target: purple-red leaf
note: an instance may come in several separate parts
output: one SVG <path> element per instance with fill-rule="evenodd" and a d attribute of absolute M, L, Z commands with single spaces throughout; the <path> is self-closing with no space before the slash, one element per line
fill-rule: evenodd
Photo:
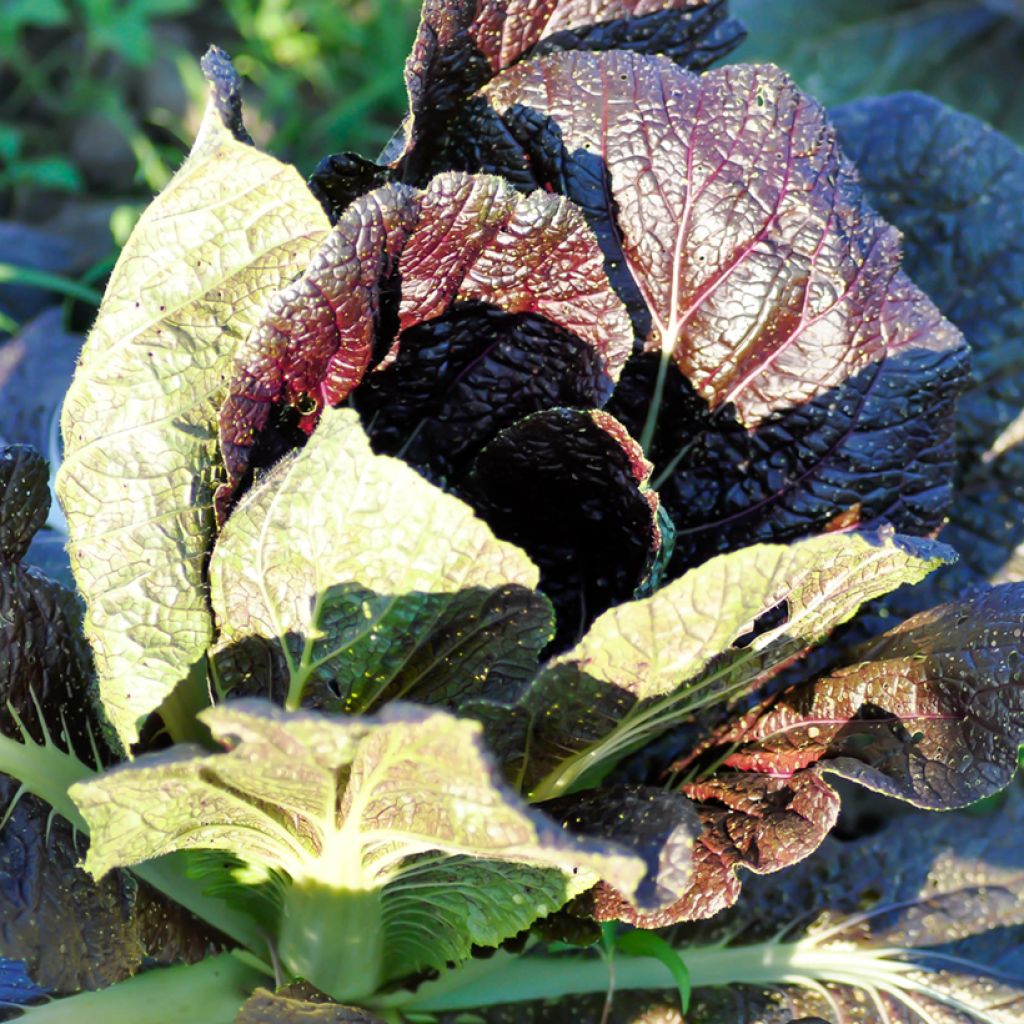
<path fill-rule="evenodd" d="M 725 769 L 682 787 L 696 804 L 704 828 L 695 845 L 690 889 L 673 905 L 653 915 L 640 915 L 606 884 L 576 902 L 575 912 L 652 927 L 709 917 L 735 902 L 740 893 L 739 866 L 764 875 L 804 859 L 820 844 L 836 822 L 840 797 L 821 777 L 828 772 L 927 809 L 948 809 L 967 805 L 1005 786 L 1015 774 L 1019 746 L 1024 740 L 1024 657 L 1020 650 L 1024 625 L 1024 584 L 1011 584 L 918 615 L 886 634 L 862 654 L 863 660 L 817 680 L 794 687 L 722 729 L 702 749 L 717 749 Z M 692 763 L 692 757 L 672 767 L 679 770 Z"/>
<path fill-rule="evenodd" d="M 251 465 L 269 461 L 313 428 L 324 404 L 337 405 L 357 387 L 373 362 L 379 365 L 364 407 L 372 436 L 387 451 L 402 451 L 422 433 L 439 472 L 463 450 L 479 445 L 521 416 L 569 399 L 589 406 L 605 402 L 631 349 L 629 322 L 622 305 L 602 275 L 600 251 L 582 216 L 567 200 L 540 191 L 524 197 L 497 178 L 447 174 L 435 178 L 423 192 L 392 184 L 352 203 L 304 275 L 276 297 L 267 316 L 245 344 L 221 419 L 221 440 L 229 480 L 218 496 L 220 514 Z"/>
<path fill-rule="evenodd" d="M 673 905 L 653 913 L 639 912 L 605 882 L 575 902 L 573 910 L 601 920 L 621 920 L 645 928 L 657 928 L 678 922 L 709 918 L 736 902 L 740 894 L 739 867 L 758 874 L 770 874 L 805 858 L 821 844 L 837 820 L 840 799 L 812 768 L 784 777 L 753 773 L 724 773 L 708 781 L 685 786 L 683 791 L 695 802 L 702 826 L 693 848 L 691 874 L 687 888 Z"/>
<path fill-rule="evenodd" d="M 435 147 L 447 124 L 473 92 L 498 73 L 530 55 L 569 50 L 627 50 L 665 54 L 685 66 L 701 69 L 731 51 L 743 38 L 743 30 L 737 21 L 728 20 L 725 0 L 425 0 L 418 34 L 405 69 L 410 112 L 402 156 L 407 156 L 423 140 Z"/>
<path fill-rule="evenodd" d="M 465 142 L 468 163 L 505 173 L 520 185 L 545 184 L 580 204 L 603 247 L 609 272 L 650 355 L 625 371 L 622 390 L 609 407 L 642 439 L 655 464 L 654 482 L 680 528 L 679 568 L 741 544 L 890 518 L 901 529 L 922 533 L 938 528 L 950 497 L 952 403 L 966 373 L 966 349 L 959 333 L 900 270 L 899 236 L 867 206 L 822 110 L 776 68 L 735 66 L 696 76 L 664 60 L 625 53 L 567 53 L 523 63 L 499 75 L 481 94 L 486 99 Z"/>
<path fill-rule="evenodd" d="M 553 409 L 527 417 L 504 431 L 480 453 L 462 494 L 500 537 L 522 547 L 541 570 L 541 588 L 553 602 L 557 615 L 556 647 L 561 648 L 575 641 L 604 609 L 632 596 L 650 571 L 661 544 L 657 496 L 647 486 L 650 468 L 640 449 L 618 421 L 604 412 Z"/>
<path fill-rule="evenodd" d="M 862 653 L 863 660 L 784 693 L 768 706 L 758 709 L 722 736 L 721 742 L 741 745 L 725 762 L 741 769 L 788 773 L 812 765 L 928 809 L 947 809 L 969 804 L 1007 785 L 1017 767 L 1017 751 L 1024 738 L 1024 584 L 1007 584 L 917 615 L 883 636 Z"/>

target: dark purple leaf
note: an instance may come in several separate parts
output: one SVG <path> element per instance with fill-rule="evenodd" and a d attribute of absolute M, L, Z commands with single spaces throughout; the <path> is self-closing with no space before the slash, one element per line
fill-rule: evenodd
<path fill-rule="evenodd" d="M 562 822 L 569 831 L 612 841 L 627 847 L 642 856 L 648 867 L 648 872 L 639 889 L 633 902 L 645 907 L 664 906 L 677 900 L 688 888 L 694 868 L 694 842 L 701 833 L 701 822 L 691 803 L 682 794 L 659 788 L 634 786 L 608 786 L 540 804 L 544 812 Z M 633 905 L 624 901 L 629 910 L 635 913 Z"/>
<path fill-rule="evenodd" d="M 480 453 L 462 494 L 500 537 L 522 547 L 541 570 L 540 587 L 556 607 L 557 634 L 553 645 L 558 649 L 572 643 L 603 610 L 632 596 L 650 571 L 661 544 L 657 496 L 647 486 L 650 468 L 638 446 L 617 420 L 603 412 L 553 409 L 528 417 L 504 431 Z"/>
<path fill-rule="evenodd" d="M 731 51 L 743 38 L 742 26 L 728 18 L 724 0 L 425 0 L 418 34 L 404 70 L 410 109 L 401 156 L 407 159 L 418 144 L 425 141 L 429 150 L 440 146 L 447 126 L 473 92 L 498 73 L 530 55 L 570 50 L 623 50 L 664 54 L 685 66 L 700 69 Z M 413 162 L 423 165 L 427 160 L 421 157 Z"/>
<path fill-rule="evenodd" d="M 742 772 L 723 773 L 706 782 L 684 786 L 684 792 L 695 802 L 702 827 L 693 848 L 691 877 L 685 891 L 673 905 L 650 914 L 638 911 L 606 883 L 577 900 L 572 911 L 602 920 L 620 920 L 645 928 L 658 928 L 677 922 L 709 918 L 735 903 L 740 896 L 741 882 L 736 873 L 742 868 L 760 875 L 775 872 L 805 858 L 821 844 L 835 823 L 839 809 L 839 798 L 813 768 L 784 777 Z"/>
<path fill-rule="evenodd" d="M 309 179 L 310 189 L 320 202 L 334 225 L 350 204 L 359 197 L 375 189 L 384 187 L 393 180 L 393 170 L 366 159 L 354 153 L 341 153 L 327 156 L 317 165 Z"/>
<path fill-rule="evenodd" d="M 787 773 L 815 764 L 824 770 L 925 808 L 944 809 L 966 805 L 1007 785 L 1017 767 L 1017 751 L 1024 738 L 1024 584 L 1007 584 L 915 616 L 880 638 L 860 655 L 863 660 L 786 692 L 722 734 L 720 743 L 739 745 L 725 762 L 740 769 Z"/>
<path fill-rule="evenodd" d="M 49 472 L 46 461 L 32 447 L 19 444 L 0 448 L 0 562 L 17 563 L 26 553 L 33 537 L 45 522 L 50 507 Z"/>
<path fill-rule="evenodd" d="M 469 461 L 498 430 L 539 409 L 563 406 L 589 407 L 604 404 L 610 393 L 611 381 L 600 353 L 581 338 L 534 314 L 509 314 L 487 304 L 460 304 L 446 314 L 401 333 L 396 360 L 369 374 L 354 398 L 377 452 L 401 455 L 408 463 L 425 469 L 434 480 L 456 480 L 463 475 Z"/>
<path fill-rule="evenodd" d="M 696 76 L 663 60 L 626 54 L 572 53 L 531 61 L 500 74 L 485 90 L 466 144 L 468 163 L 509 174 L 518 185 L 545 184 L 580 204 L 600 240 L 611 276 L 650 354 L 625 371 L 622 387 L 609 407 L 647 446 L 655 464 L 654 481 L 678 527 L 677 570 L 735 546 L 889 518 L 901 529 L 922 534 L 939 528 L 951 493 L 953 403 L 966 371 L 966 350 L 959 334 L 900 270 L 899 236 L 867 206 L 819 106 L 798 91 L 778 68 L 735 66 Z"/>
<path fill-rule="evenodd" d="M 843 146 L 857 164 L 865 188 L 874 205 L 903 232 L 906 270 L 965 334 L 972 351 L 973 381 L 958 405 L 958 453 L 957 494 L 943 538 L 961 553 L 961 561 L 901 598 L 898 610 L 917 611 L 959 596 L 969 584 L 1024 580 L 1019 549 L 1024 541 L 1024 316 L 1024 155 L 1012 142 L 982 122 L 924 95 L 909 93 L 851 103 L 832 112 Z"/>
<path fill-rule="evenodd" d="M 31 795 L 20 796 L 0 834 L 0 956 L 24 960 L 31 979 L 60 996 L 103 987 L 135 974 L 146 963 L 196 962 L 222 945 L 215 933 L 162 895 L 124 872 L 113 872 L 97 884 L 79 865 L 89 842 L 61 818 L 54 818 L 50 807 Z M 0 804 L 6 808 L 18 788 L 12 781 L 0 776 Z"/>
<path fill-rule="evenodd" d="M 570 398 L 588 406 L 606 401 L 631 348 L 628 318 L 601 272 L 601 255 L 582 217 L 566 200 L 540 192 L 523 197 L 497 178 L 452 174 L 436 177 L 423 192 L 392 185 L 361 198 L 349 207 L 304 275 L 276 297 L 265 320 L 246 342 L 221 420 L 221 437 L 229 483 L 219 493 L 220 514 L 249 467 L 270 461 L 313 427 L 324 404 L 337 405 L 354 390 L 374 362 L 378 364 L 361 405 L 378 449 L 407 453 L 418 438 L 428 466 L 440 473 L 521 416 Z"/>
<path fill-rule="evenodd" d="M 91 763 L 94 756 L 89 734 L 98 724 L 90 704 L 90 659 L 80 627 L 80 610 L 73 595 L 35 570 L 17 564 L 45 519 L 50 503 L 47 465 L 40 455 L 26 445 L 0 447 L 0 733 L 19 738 L 18 717 L 38 743 L 43 741 L 45 731 L 72 744 L 79 755 Z"/>

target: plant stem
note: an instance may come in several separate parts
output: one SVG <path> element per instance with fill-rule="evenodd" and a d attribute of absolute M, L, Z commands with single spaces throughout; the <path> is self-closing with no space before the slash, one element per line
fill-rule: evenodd
<path fill-rule="evenodd" d="M 76 783 L 92 778 L 95 772 L 76 757 L 51 744 L 40 744 L 19 741 L 7 736 L 0 735 L 0 773 L 12 777 L 28 792 L 42 799 L 79 831 L 87 832 L 86 823 L 68 794 L 68 789 Z"/>
<path fill-rule="evenodd" d="M 232 1024 L 248 996 L 258 984 L 267 982 L 263 974 L 229 953 L 194 964 L 152 969 L 108 988 L 57 999 L 42 1005 L 28 1008 L 19 1020 L 35 1024 L 79 1024 L 101 1021 L 105 1024 L 221 1024 Z"/>
<path fill-rule="evenodd" d="M 684 948 L 678 951 L 688 970 L 693 987 L 817 983 L 833 981 L 856 986 L 883 983 L 899 987 L 914 984 L 907 976 L 915 969 L 912 963 L 887 958 L 900 950 L 845 948 L 820 948 L 810 939 L 791 943 L 765 942 L 729 948 L 720 946 Z M 483 972 L 473 962 L 419 988 L 415 993 L 401 993 L 380 999 L 380 1007 L 400 1007 L 403 1012 L 448 1012 L 528 1001 L 549 1000 L 606 992 L 610 984 L 609 963 L 603 958 L 581 955 L 537 957 L 499 953 L 488 961 Z M 615 956 L 615 989 L 619 990 L 676 990 L 676 979 L 664 963 L 653 957 L 620 955 Z"/>
<path fill-rule="evenodd" d="M 649 456 L 656 430 L 665 388 L 669 366 L 672 361 L 672 351 L 663 348 L 660 355 L 653 394 L 648 408 L 645 423 L 639 440 L 644 453 Z"/>
<path fill-rule="evenodd" d="M 188 877 L 188 853 L 178 852 L 133 866 L 129 870 L 138 877 L 207 923 L 254 952 L 266 953 L 266 941 L 255 921 L 247 915 L 234 909 L 226 900 L 206 893 L 203 879 Z"/>
<path fill-rule="evenodd" d="M 380 888 L 343 890 L 333 886 L 304 879 L 295 881 L 288 888 L 282 912 L 277 950 L 282 962 L 294 976 L 306 979 L 341 1002 L 358 1002 L 371 996 L 381 984 L 383 967 L 383 918 Z"/>
<path fill-rule="evenodd" d="M 210 749 L 218 749 L 207 728 L 198 718 L 200 712 L 211 705 L 208 676 L 207 658 L 205 656 L 192 666 L 188 676 L 174 688 L 157 710 L 171 739 L 176 743 L 194 742 Z"/>

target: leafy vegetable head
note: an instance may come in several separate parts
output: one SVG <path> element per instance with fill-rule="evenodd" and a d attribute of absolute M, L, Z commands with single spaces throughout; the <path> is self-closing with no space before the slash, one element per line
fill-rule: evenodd
<path fill-rule="evenodd" d="M 344 154 L 325 160 L 310 184 L 250 145 L 231 63 L 216 49 L 204 61 L 212 97 L 194 153 L 139 223 L 116 269 L 63 411 L 67 450 L 59 481 L 97 684 L 87 700 L 88 652 L 71 642 L 75 607 L 16 564 L 45 516 L 45 466 L 24 449 L 1 461 L 0 558 L 14 636 L 46 636 L 45 647 L 9 646 L 0 765 L 28 793 L 10 818 L 48 804 L 89 837 L 87 894 L 137 875 L 218 930 L 208 947 L 243 950 L 127 982 L 111 996 L 132 1001 L 181 977 L 196 999 L 247 1021 L 413 1016 L 602 992 L 620 962 L 626 991 L 695 985 L 802 985 L 816 995 L 859 986 L 886 1021 L 893 1006 L 930 1020 L 916 996 L 985 1022 L 983 1004 L 916 977 L 948 962 L 907 931 L 845 964 L 829 931 L 688 950 L 725 911 L 743 927 L 742 878 L 786 869 L 823 845 L 841 810 L 835 776 L 929 809 L 959 808 L 1008 784 L 1024 732 L 1024 582 L 967 592 L 872 637 L 860 612 L 953 563 L 957 553 L 939 540 L 956 478 L 954 414 L 969 371 L 964 337 L 901 269 L 901 236 L 872 209 L 823 109 L 773 65 L 734 66 L 700 73 L 743 35 L 717 0 L 428 0 L 407 70 L 410 117 L 378 163 Z M 603 954 L 517 958 L 524 945 L 598 937 Z M 821 883 L 800 912 L 850 914 L 857 902 Z M 875 895 L 885 913 L 919 899 L 929 867 L 905 852 L 917 880 L 902 896 Z M 822 647 L 840 627 L 870 635 L 867 647 Z M 64 989 L 35 966 L 31 935 L 17 931 L 33 981 Z M 192 959 L 182 923 L 165 959 Z M 831 846 L 804 878 L 843 859 Z M 844 134 L 865 130 L 855 111 L 842 114 Z M 955 952 L 957 968 L 977 975 L 977 957 Z M 623 927 L 678 929 L 643 938 Z M 751 995 L 749 1016 L 776 1009 Z"/>

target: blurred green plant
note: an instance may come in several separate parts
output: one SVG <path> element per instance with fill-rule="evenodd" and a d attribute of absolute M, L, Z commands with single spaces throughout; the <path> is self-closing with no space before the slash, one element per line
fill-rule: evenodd
<path fill-rule="evenodd" d="M 213 39 L 230 50 L 252 85 L 246 101 L 258 140 L 308 172 L 324 154 L 348 147 L 373 156 L 399 124 L 405 107 L 401 66 L 415 30 L 420 0 L 229 0 L 213 7 L 191 0 L 3 0 L 0 16 L 0 216 L 23 213 L 37 193 L 147 195 L 162 188 L 181 159 L 195 127 L 188 100 L 204 91 L 195 69 L 195 57 Z M 113 149 L 122 154 L 117 172 L 103 173 Z M 168 93 L 182 101 L 176 110 L 165 101 Z"/>
<path fill-rule="evenodd" d="M 227 0 L 225 7 L 241 40 L 235 55 L 237 69 L 257 86 L 262 94 L 254 99 L 261 116 L 275 124 L 272 148 L 308 172 L 322 156 L 340 149 L 351 149 L 375 156 L 399 125 L 406 106 L 401 68 L 415 32 L 421 0 L 306 0 Z M 305 92 L 310 103 L 296 101 Z"/>

